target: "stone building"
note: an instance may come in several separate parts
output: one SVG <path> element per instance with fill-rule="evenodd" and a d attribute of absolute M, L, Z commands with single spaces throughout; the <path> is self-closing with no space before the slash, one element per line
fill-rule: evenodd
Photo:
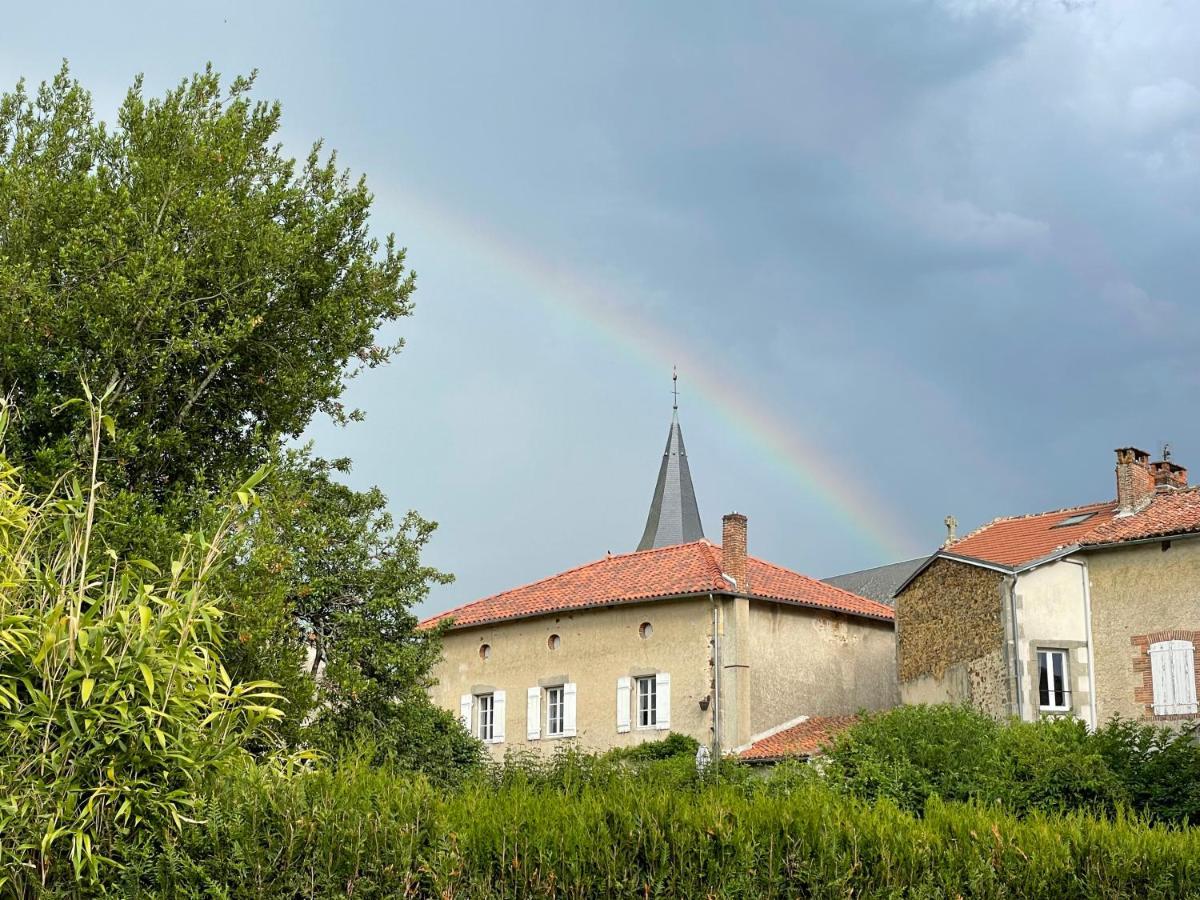
<path fill-rule="evenodd" d="M 431 695 L 435 702 L 460 714 L 466 726 L 500 756 L 510 747 L 548 752 L 567 739 L 599 751 L 659 738 L 669 731 L 682 732 L 724 753 L 747 748 L 757 739 L 808 718 L 891 707 L 896 701 L 893 613 L 889 607 L 756 558 L 747 554 L 747 517 L 736 513 L 724 516 L 721 546 L 705 541 L 677 413 L 672 420 L 643 536 L 636 552 L 606 556 L 560 574 L 471 603 L 425 621 L 425 628 L 450 619 Z"/>
<path fill-rule="evenodd" d="M 896 608 L 898 681 L 902 702 L 968 702 L 992 715 L 1034 719 L 1043 715 L 1073 714 L 1094 726 L 1116 715 L 1157 723 L 1197 718 L 1197 648 L 1200 644 L 1200 494 L 1200 489 L 1188 487 L 1186 469 L 1165 458 L 1151 463 L 1148 453 L 1131 447 L 1117 450 L 1117 499 L 1043 513 L 997 519 L 961 539 L 952 540 L 920 566 L 898 591 Z"/>

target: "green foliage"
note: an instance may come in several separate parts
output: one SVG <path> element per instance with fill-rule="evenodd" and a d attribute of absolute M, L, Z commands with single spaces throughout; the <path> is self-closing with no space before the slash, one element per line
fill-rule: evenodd
<path fill-rule="evenodd" d="M 612 756 L 638 761 L 651 761 L 679 757 L 694 761 L 700 743 L 690 736 L 670 731 L 667 737 L 656 741 L 647 741 L 632 747 L 616 749 L 610 752 Z"/>
<path fill-rule="evenodd" d="M 750 898 L 938 897 L 1183 897 L 1200 895 L 1200 831 L 1167 830 L 1121 815 L 1109 822 L 1078 813 L 1014 818 L 999 811 L 932 800 L 920 819 L 885 801 L 872 805 L 832 791 L 817 779 L 679 783 L 660 769 L 626 769 L 563 790 L 562 785 L 481 778 L 453 791 L 434 790 L 426 780 L 362 760 L 331 768 L 282 772 L 247 766 L 207 785 L 199 808 L 205 821 L 161 847 L 148 843 L 132 854 L 121 880 L 106 887 L 110 896 L 265 900 L 300 897 L 452 897 L 497 898 L 565 897 Z"/>
<path fill-rule="evenodd" d="M 225 89 L 210 67 L 159 98 L 147 98 L 135 81 L 111 127 L 94 119 L 90 94 L 64 68 L 32 94 L 22 83 L 0 100 L 0 298 L 0 394 L 11 395 L 21 415 L 10 437 L 10 453 L 52 476 L 89 438 L 54 410 L 76 394 L 81 372 L 93 384 L 120 383 L 110 411 L 124 426 L 101 459 L 102 478 L 110 485 L 160 497 L 194 483 L 216 486 L 267 462 L 281 435 L 298 435 L 318 410 L 342 420 L 352 417 L 339 403 L 351 362 L 375 367 L 401 346 L 376 344 L 378 327 L 410 313 L 414 281 L 391 235 L 381 245 L 367 234 L 370 193 L 316 146 L 301 165 L 283 154 L 278 141 L 280 106 L 250 99 L 254 77 L 234 79 Z"/>
<path fill-rule="evenodd" d="M 0 453 L 0 799 L 0 886 L 14 891 L 71 872 L 75 878 L 92 878 L 127 842 L 178 832 L 195 813 L 198 786 L 243 754 L 243 743 L 265 721 L 280 716 L 270 682 L 234 682 L 220 663 L 222 600 L 212 592 L 212 575 L 222 562 L 222 544 L 237 520 L 237 511 L 224 514 L 213 531 L 184 535 L 173 558 L 162 568 L 145 559 L 123 559 L 104 543 L 109 522 L 94 468 L 101 449 L 101 428 L 115 428 L 102 406 L 107 397 L 89 398 L 93 467 L 83 478 L 69 477 L 58 492 L 42 499 L 27 493 L 17 470 Z M 254 479 L 237 492 L 242 506 L 254 503 Z M 0 434 L 6 422 L 8 409 L 0 404 Z"/>
<path fill-rule="evenodd" d="M 1200 725 L 1193 725 L 1177 730 L 1141 725 L 1121 719 L 1113 719 L 1095 734 L 1093 741 L 1106 765 L 1125 786 L 1135 807 L 1163 821 L 1200 826 Z"/>
<path fill-rule="evenodd" d="M 920 813 L 932 797 L 955 801 L 997 804 L 1016 814 L 1079 810 L 1112 817 L 1124 805 L 1160 821 L 1183 824 L 1200 822 L 1200 747 L 1194 731 L 1174 732 L 1115 720 L 1092 734 L 1081 721 L 1069 718 L 1046 719 L 1035 723 L 1018 722 L 1000 723 L 965 706 L 909 706 L 872 716 L 837 737 L 822 762 L 823 774 L 842 791 L 868 800 L 887 799 L 912 812 Z"/>

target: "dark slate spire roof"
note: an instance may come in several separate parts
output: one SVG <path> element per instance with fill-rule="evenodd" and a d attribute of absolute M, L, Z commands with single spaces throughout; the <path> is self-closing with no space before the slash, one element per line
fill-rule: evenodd
<path fill-rule="evenodd" d="M 668 438 L 644 532 L 637 551 L 691 542 L 703 538 L 702 527 L 677 413 L 673 413 Z"/>

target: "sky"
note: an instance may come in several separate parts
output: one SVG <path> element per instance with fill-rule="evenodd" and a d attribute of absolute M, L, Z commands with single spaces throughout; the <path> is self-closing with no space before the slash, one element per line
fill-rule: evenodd
<path fill-rule="evenodd" d="M 344 398 L 367 418 L 343 429 L 318 419 L 307 433 L 319 454 L 353 458 L 352 485 L 380 485 L 398 515 L 411 508 L 440 524 L 425 559 L 457 577 L 420 608 L 429 614 L 635 546 L 642 532 L 671 416 L 671 368 L 678 365 L 680 415 L 706 536 L 719 542 L 722 513 L 746 513 L 751 553 L 819 578 L 929 553 L 941 543 L 947 513 L 966 531 L 998 516 L 1052 509 L 1114 497 L 1114 447 L 1171 444 L 1175 461 L 1200 467 L 1197 353 L 1200 330 L 1200 6 L 1177 1 L 818 0 L 802 4 L 612 3 L 209 3 L 14 4 L 0 34 L 0 86 L 50 78 L 65 57 L 107 120 L 137 73 L 158 94 L 211 61 L 227 78 L 258 69 L 257 95 L 282 102 L 284 148 L 300 156 L 319 138 L 374 190 L 373 232 L 396 235 L 418 277 L 415 314 L 386 332 L 407 345 L 389 365 L 357 376 Z"/>

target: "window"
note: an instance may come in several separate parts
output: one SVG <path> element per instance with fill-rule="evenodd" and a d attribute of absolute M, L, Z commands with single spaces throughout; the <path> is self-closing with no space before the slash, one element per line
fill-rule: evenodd
<path fill-rule="evenodd" d="M 548 639 L 547 642 L 548 649 L 553 650 L 559 649 L 561 645 L 561 637 L 557 634 L 551 634 Z"/>
<path fill-rule="evenodd" d="M 491 654 L 491 649 L 490 644 L 484 643 L 479 647 L 479 655 L 481 659 L 485 661 L 489 659 Z"/>
<path fill-rule="evenodd" d="M 1064 711 L 1070 709 L 1070 692 L 1067 679 L 1067 652 L 1063 650 L 1039 650 L 1037 654 L 1039 678 L 1038 685 L 1039 706 L 1041 710 L 1053 711 Z"/>
<path fill-rule="evenodd" d="M 653 633 L 653 627 L 651 623 L 647 621 L 642 623 L 639 627 L 639 636 L 643 639 L 649 639 Z"/>
<path fill-rule="evenodd" d="M 562 736 L 564 731 L 564 714 L 565 710 L 564 697 L 564 690 L 562 686 L 546 688 L 547 714 L 546 727 L 547 735 L 553 737 Z"/>
<path fill-rule="evenodd" d="M 476 733 L 479 739 L 485 742 L 493 742 L 495 735 L 495 699 L 493 694 L 484 694 L 476 697 L 477 714 Z"/>
<path fill-rule="evenodd" d="M 637 727 L 642 728 L 654 728 L 657 724 L 657 701 L 656 678 L 652 676 L 637 678 Z"/>
<path fill-rule="evenodd" d="M 1082 523 L 1093 517 L 1097 513 L 1090 512 L 1088 513 L 1078 514 L 1070 516 L 1056 523 L 1052 528 L 1066 527 Z"/>
<path fill-rule="evenodd" d="M 1168 640 L 1151 644 L 1149 650 L 1153 688 L 1153 709 L 1155 715 L 1178 715 L 1195 714 L 1198 710 L 1193 642 L 1184 640 Z"/>

